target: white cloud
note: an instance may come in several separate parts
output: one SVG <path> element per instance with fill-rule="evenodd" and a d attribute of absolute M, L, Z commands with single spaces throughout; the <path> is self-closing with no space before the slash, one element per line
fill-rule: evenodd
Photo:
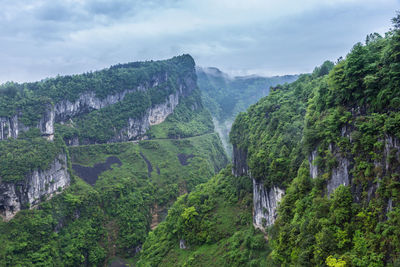
<path fill-rule="evenodd" d="M 395 15 L 394 10 L 400 9 L 400 2 L 395 0 L 306 0 L 302 1 L 290 0 L 273 1 L 259 0 L 186 0 L 154 1 L 125 0 L 107 1 L 103 0 L 25 1 L 0 0 L 0 57 L 3 63 L 0 67 L 0 83 L 9 80 L 34 80 L 58 74 L 76 73 L 101 68 L 113 64 L 137 60 L 165 58 L 178 54 L 189 53 L 193 55 L 198 63 L 203 66 L 216 66 L 234 73 L 280 74 L 310 71 L 325 59 L 334 59 L 346 53 L 356 41 L 361 41 L 368 32 L 387 30 L 390 24 L 390 18 Z"/>

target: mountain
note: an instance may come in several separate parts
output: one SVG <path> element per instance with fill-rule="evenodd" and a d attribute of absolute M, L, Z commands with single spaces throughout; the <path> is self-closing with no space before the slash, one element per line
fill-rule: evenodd
<path fill-rule="evenodd" d="M 397 25 L 383 37 L 376 33 L 367 36 L 365 44 L 357 43 L 346 57 L 335 64 L 328 61 L 316 68 L 312 74 L 303 74 L 293 83 L 272 87 L 269 95 L 253 105 L 244 113 L 240 113 L 233 124 L 230 139 L 233 145 L 233 165 L 231 174 L 229 167 L 188 195 L 180 197 L 170 210 L 166 219 L 150 234 L 143 247 L 138 265 L 145 266 L 287 266 L 398 266 L 400 259 L 400 211 L 399 207 L 400 119 L 400 29 Z"/>
<path fill-rule="evenodd" d="M 155 228 L 164 218 L 168 209 L 178 196 L 191 191 L 200 183 L 204 183 L 227 164 L 227 157 L 218 136 L 215 132 L 210 114 L 203 106 L 197 83 L 194 60 L 188 54 L 161 61 L 137 62 L 117 65 L 103 70 L 70 76 L 60 76 L 32 83 L 7 83 L 0 86 L 0 216 L 0 266 L 102 266 L 115 257 L 133 257 L 140 249 L 150 230 Z"/>
<path fill-rule="evenodd" d="M 289 83 L 295 81 L 299 75 L 291 75 L 267 77 L 255 76 L 257 75 L 232 77 L 218 69 L 213 67 L 205 68 L 197 67 L 196 71 L 198 78 L 198 83 L 199 87 L 202 92 L 202 99 L 205 106 L 212 114 L 215 128 L 220 136 L 225 148 L 230 156 L 232 155 L 232 147 L 229 141 L 229 132 L 235 118 L 238 113 L 246 110 L 250 105 L 255 103 L 261 98 L 268 95 L 270 87 L 280 84 Z"/>

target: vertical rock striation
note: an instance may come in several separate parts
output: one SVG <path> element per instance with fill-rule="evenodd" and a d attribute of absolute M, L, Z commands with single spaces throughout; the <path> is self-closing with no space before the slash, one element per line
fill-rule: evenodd
<path fill-rule="evenodd" d="M 233 145 L 233 165 L 232 172 L 236 177 L 245 175 L 249 175 L 252 180 L 253 184 L 253 221 L 254 227 L 258 228 L 264 231 L 266 227 L 271 226 L 275 221 L 277 214 L 277 209 L 278 205 L 282 198 L 284 194 L 284 190 L 276 186 L 272 186 L 271 188 L 265 187 L 264 183 L 255 179 L 251 177 L 251 172 L 247 164 L 247 151 L 239 148 L 235 145 Z"/>
<path fill-rule="evenodd" d="M 51 164 L 47 170 L 35 170 L 26 176 L 25 180 L 17 182 L 0 182 L 0 216 L 7 220 L 11 219 L 19 210 L 33 207 L 41 202 L 44 198 L 48 198 L 65 188 L 70 184 L 70 176 L 67 170 L 67 158 L 65 154 L 60 154 Z"/>
<path fill-rule="evenodd" d="M 276 212 L 278 205 L 284 194 L 283 190 L 275 186 L 269 189 L 265 188 L 264 184 L 253 179 L 253 202 L 254 206 L 253 213 L 253 223 L 255 227 L 264 230 L 266 226 L 271 226 L 275 221 L 277 214 Z"/>

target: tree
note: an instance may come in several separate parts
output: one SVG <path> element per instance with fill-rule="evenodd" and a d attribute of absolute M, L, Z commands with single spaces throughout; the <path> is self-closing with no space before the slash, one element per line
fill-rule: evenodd
<path fill-rule="evenodd" d="M 400 11 L 395 12 L 397 13 L 397 16 L 393 18 L 392 17 L 392 21 L 391 19 L 393 25 L 395 29 L 396 30 L 400 30 Z"/>

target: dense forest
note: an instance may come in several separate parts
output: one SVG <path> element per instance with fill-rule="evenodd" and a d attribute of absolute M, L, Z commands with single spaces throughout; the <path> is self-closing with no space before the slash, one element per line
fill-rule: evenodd
<path fill-rule="evenodd" d="M 193 59 L 188 54 L 168 60 L 151 62 L 140 62 L 114 66 L 98 72 L 69 76 L 61 76 L 34 83 L 19 84 L 7 83 L 0 88 L 2 139 L 0 143 L 0 214 L 5 218 L 0 223 L 0 266 L 101 266 L 119 257 L 130 259 L 136 255 L 151 229 L 155 228 L 165 217 L 168 209 L 179 195 L 192 191 L 196 185 L 203 183 L 227 165 L 227 158 L 219 137 L 214 133 L 214 128 L 210 114 L 203 106 L 197 85 Z M 124 127 L 132 119 L 136 119 L 134 127 L 142 127 L 143 131 L 131 139 L 113 139 L 116 129 Z M 82 97 L 94 93 L 89 102 Z M 43 134 L 43 127 L 49 128 L 50 134 Z M 77 136 L 81 144 L 70 143 Z M 92 105 L 92 103 L 103 103 L 107 105 Z M 59 181 L 63 185 L 54 188 Z"/>
<path fill-rule="evenodd" d="M 349 53 L 335 62 L 326 61 L 308 74 L 267 78 L 258 77 L 230 79 L 216 69 L 196 70 L 193 58 L 187 54 L 167 60 L 129 63 L 90 73 L 52 78 L 33 83 L 7 83 L 0 86 L 0 216 L 0 266 L 313 266 L 400 266 L 400 32 L 400 13 L 392 21 L 394 27 L 383 36 L 377 33 L 369 34 L 364 42 L 355 44 Z M 228 158 L 213 123 L 230 121 L 237 113 L 229 138 L 233 147 L 232 164 L 228 164 Z M 256 215 L 262 217 L 261 226 L 256 219 Z M 247 111 L 239 112 L 251 104 Z"/>
<path fill-rule="evenodd" d="M 234 147 L 234 174 L 248 170 L 248 175 L 233 177 L 228 170 L 223 171 L 206 184 L 198 187 L 196 191 L 180 198 L 171 209 L 165 221 L 147 239 L 140 257 L 139 265 L 184 266 L 216 266 L 220 265 L 249 266 L 398 266 L 400 259 L 400 244 L 399 175 L 400 150 L 399 141 L 400 49 L 400 15 L 393 19 L 394 28 L 383 37 L 376 33 L 368 35 L 364 44 L 358 42 L 346 57 L 334 63 L 328 61 L 316 68 L 312 74 L 301 75 L 296 82 L 271 88 L 270 94 L 236 118 L 230 137 Z M 253 229 L 251 214 L 246 215 L 251 209 L 251 179 L 260 182 L 267 188 L 278 186 L 286 191 L 278 209 L 275 224 L 265 226 L 262 231 Z M 186 249 L 179 249 L 179 243 L 184 241 Z M 225 212 L 233 206 L 238 210 Z M 229 234 L 220 229 L 225 229 L 229 229 Z"/>

